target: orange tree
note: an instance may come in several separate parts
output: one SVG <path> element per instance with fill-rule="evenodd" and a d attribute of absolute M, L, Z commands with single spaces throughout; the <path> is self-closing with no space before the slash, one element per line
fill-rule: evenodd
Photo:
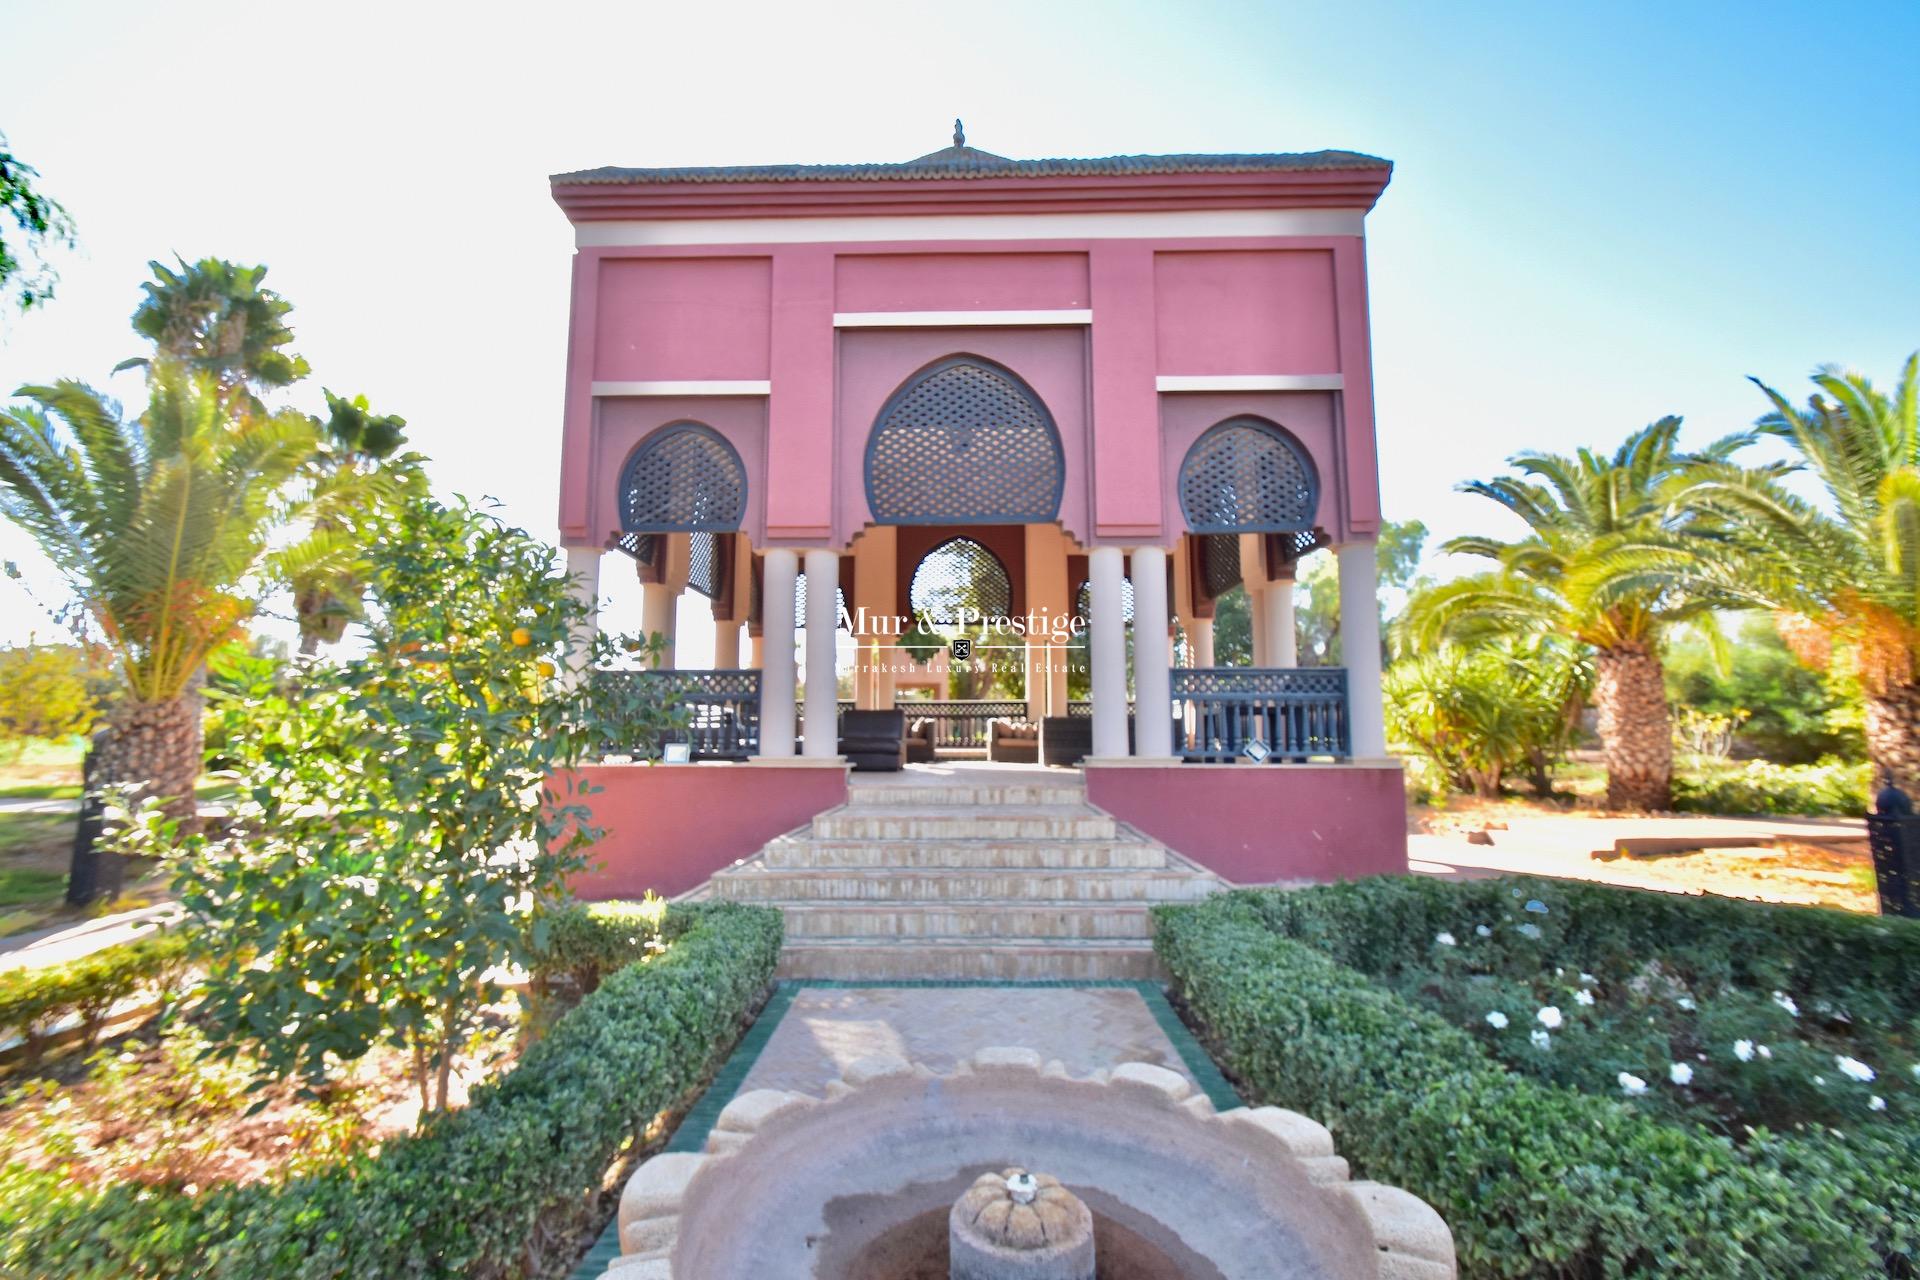
<path fill-rule="evenodd" d="M 181 898 L 208 938 L 217 940 L 203 1009 L 230 1054 L 245 1043 L 274 1074 L 321 1083 L 335 1066 L 386 1041 L 409 1052 L 424 1111 L 446 1105 L 454 1054 L 473 1032 L 490 993 L 489 973 L 525 961 L 540 929 L 537 905 L 558 894 L 596 833 L 583 798 L 551 789 L 600 737 L 584 698 L 561 672 L 583 610 L 545 544 L 475 509 L 415 499 L 367 558 L 369 652 L 349 660 L 287 669 L 260 662 L 228 711 L 240 785 L 230 837 L 216 850 L 191 841 L 178 861 Z"/>

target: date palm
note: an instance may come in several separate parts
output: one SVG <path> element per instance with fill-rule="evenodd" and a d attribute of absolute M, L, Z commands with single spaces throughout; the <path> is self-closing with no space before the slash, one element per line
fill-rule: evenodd
<path fill-rule="evenodd" d="M 327 550 L 308 541 L 274 551 L 269 542 L 290 511 L 289 486 L 315 449 L 314 427 L 303 415 L 235 413 L 216 377 L 167 362 L 153 367 L 147 410 L 128 420 L 117 405 L 75 380 L 19 389 L 27 404 L 0 410 L 0 514 L 29 531 L 84 605 L 125 680 L 89 778 L 103 785 L 121 784 L 165 800 L 171 813 L 190 817 L 203 752 L 198 684 L 208 652 L 231 637 L 275 575 L 313 570 Z"/>
<path fill-rule="evenodd" d="M 1860 679 L 1865 695 L 1867 749 L 1878 773 L 1891 776 L 1910 794 L 1920 795 L 1920 420 L 1920 351 L 1908 357 L 1891 395 L 1860 373 L 1824 365 L 1811 376 L 1816 389 L 1803 406 L 1755 378 L 1773 408 L 1755 424 L 1760 432 L 1788 443 L 1802 472 L 1819 481 L 1827 502 L 1809 502 L 1779 483 L 1779 474 L 1720 470 L 1701 477 L 1685 499 L 1725 521 L 1738 535 L 1737 571 L 1726 575 L 1726 586 L 1747 603 L 1774 611 L 1781 633 L 1802 660 L 1822 668 L 1839 659 Z"/>
<path fill-rule="evenodd" d="M 286 349 L 294 337 L 286 321 L 292 305 L 264 284 L 266 266 L 243 266 L 212 257 L 191 263 L 179 258 L 177 271 L 155 260 L 149 263 L 155 278 L 142 285 L 145 296 L 131 317 L 134 331 L 154 343 L 154 356 L 125 360 L 115 370 L 172 362 L 210 376 L 234 409 L 262 412 L 258 393 L 287 387 L 310 372 L 306 360 Z"/>
<path fill-rule="evenodd" d="M 402 500 L 426 496 L 425 460 L 415 452 L 400 453 L 406 438 L 404 417 L 373 413 L 365 396 L 347 398 L 325 391 L 329 415 L 315 421 L 318 448 L 304 469 L 310 488 L 314 535 L 334 542 L 342 554 L 361 552 L 379 539 L 381 527 Z M 292 583 L 302 656 L 313 656 L 321 643 L 337 643 L 347 623 L 359 613 L 365 588 L 358 554 L 346 563 L 324 562 L 312 572 L 298 574 Z"/>
<path fill-rule="evenodd" d="M 1672 724 L 1665 693 L 1663 647 L 1667 630 L 1728 601 L 1691 567 L 1709 546 L 1707 533 L 1671 500 L 1694 468 L 1720 464 L 1751 435 L 1733 436 L 1696 455 L 1678 449 L 1679 418 L 1668 416 L 1634 433 L 1610 455 L 1583 448 L 1574 457 L 1528 451 L 1508 460 L 1519 473 L 1459 486 L 1500 504 L 1528 524 L 1530 535 L 1513 542 L 1475 535 L 1452 539 L 1443 550 L 1489 558 L 1497 567 L 1430 588 L 1411 600 L 1400 627 L 1402 644 L 1429 646 L 1442 640 L 1570 638 L 1593 649 L 1593 693 L 1606 768 L 1608 805 L 1615 808 L 1664 809 L 1671 805 Z"/>

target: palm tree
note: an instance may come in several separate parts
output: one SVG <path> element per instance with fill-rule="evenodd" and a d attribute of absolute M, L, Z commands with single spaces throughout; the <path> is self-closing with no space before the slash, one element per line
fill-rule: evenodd
<path fill-rule="evenodd" d="M 405 442 L 405 418 L 373 413 L 365 396 L 346 398 L 325 390 L 329 416 L 314 423 L 319 446 L 305 469 L 311 485 L 314 537 L 334 543 L 343 555 L 359 551 L 377 538 L 380 527 L 396 502 L 427 492 L 423 458 L 416 453 L 399 453 Z M 295 577 L 293 585 L 302 656 L 313 656 L 321 643 L 337 643 L 348 621 L 358 614 L 364 590 L 357 554 L 352 562 Z"/>
<path fill-rule="evenodd" d="M 124 692 L 111 709 L 99 759 L 90 763 L 90 781 L 163 799 L 172 814 L 191 819 L 203 750 L 198 683 L 208 653 L 235 633 L 273 574 L 312 571 L 318 553 L 310 542 L 270 553 L 269 537 L 288 515 L 288 486 L 316 448 L 313 425 L 299 414 L 235 414 L 215 377 L 165 363 L 154 366 L 147 411 L 132 421 L 99 393 L 76 381 L 19 389 L 30 404 L 0 410 L 0 514 L 30 532 L 82 601 L 124 677 Z"/>
<path fill-rule="evenodd" d="M 286 321 L 292 305 L 262 285 L 268 268 L 240 266 L 222 259 L 206 258 L 191 264 L 179 257 L 177 271 L 157 261 L 148 263 L 156 278 L 143 284 L 145 296 L 132 317 L 133 330 L 155 343 L 154 357 L 135 357 L 116 366 L 118 370 L 172 361 L 211 376 L 224 397 L 237 409 L 262 412 L 258 392 L 287 387 L 310 372 L 305 359 L 285 349 L 294 336 Z"/>
<path fill-rule="evenodd" d="M 1859 373 L 1822 365 L 1811 377 L 1816 389 L 1803 408 L 1755 377 L 1773 408 L 1756 423 L 1759 432 L 1785 440 L 1797 456 L 1799 469 L 1819 480 L 1828 501 L 1824 507 L 1803 499 L 1779 484 L 1780 471 L 1748 472 L 1721 469 L 1701 477 L 1684 498 L 1727 522 L 1739 535 L 1737 570 L 1726 575 L 1725 587 L 1749 604 L 1773 610 L 1783 637 L 1807 664 L 1826 668 L 1837 656 L 1859 679 L 1865 693 L 1867 750 L 1877 770 L 1914 795 L 1920 787 L 1920 421 L 1920 351 L 1908 357 L 1891 396 Z"/>
<path fill-rule="evenodd" d="M 1609 807 L 1663 810 L 1671 805 L 1672 729 L 1664 683 L 1663 642 L 1669 628 L 1729 602 L 1699 574 L 1688 571 L 1712 545 L 1708 533 L 1671 499 L 1695 467 L 1722 464 L 1750 435 L 1732 436 L 1695 455 L 1677 449 L 1680 418 L 1668 416 L 1634 433 L 1609 456 L 1584 448 L 1574 457 L 1528 451 L 1508 460 L 1522 475 L 1464 483 L 1460 489 L 1489 498 L 1525 520 L 1532 533 L 1514 542 L 1473 535 L 1452 539 L 1443 550 L 1489 558 L 1498 568 L 1426 589 L 1410 602 L 1401 625 L 1401 645 L 1430 645 L 1444 639 L 1569 637 L 1594 651 L 1594 697 L 1608 778 Z"/>

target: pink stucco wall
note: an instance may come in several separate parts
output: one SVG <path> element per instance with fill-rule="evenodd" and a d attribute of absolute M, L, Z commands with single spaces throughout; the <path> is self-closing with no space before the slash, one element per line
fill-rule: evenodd
<path fill-rule="evenodd" d="M 764 379 L 768 377 L 771 294 L 771 270 L 765 258 L 721 257 L 717 258 L 629 258 L 603 263 L 598 293 L 594 370 L 595 380 L 616 381 L 722 379 Z"/>
<path fill-rule="evenodd" d="M 1154 284 L 1158 373 L 1174 375 L 1225 375 L 1242 373 L 1323 374 L 1340 370 L 1333 254 L 1327 249 L 1307 250 L 1178 251 L 1156 254 Z"/>
<path fill-rule="evenodd" d="M 844 769 L 794 766 L 707 764 L 675 766 L 609 764 L 582 766 L 575 775 L 600 791 L 583 799 L 606 834 L 588 851 L 589 867 L 571 881 L 574 891 L 584 899 L 638 898 L 649 889 L 670 897 L 699 886 L 717 871 L 758 851 L 769 840 L 808 822 L 816 814 L 843 803 L 848 795 Z"/>
<path fill-rule="evenodd" d="M 1404 873 L 1408 867 L 1404 778 L 1399 764 L 1259 765 L 1087 766 L 1085 772 L 1089 801 L 1231 882 L 1241 884 L 1350 879 L 1373 874 Z"/>
<path fill-rule="evenodd" d="M 1186 393 L 1159 393 L 1158 375 L 1340 375 L 1327 429 L 1301 433 L 1335 501 L 1322 522 L 1337 542 L 1377 531 L 1379 520 L 1363 243 L 1358 235 L 1013 241 L 845 242 L 584 248 L 577 259 L 563 442 L 561 532 L 570 546 L 605 542 L 603 491 L 630 446 L 622 435 L 598 431 L 615 399 L 591 397 L 592 382 L 768 380 L 761 451 L 765 471 L 749 483 L 755 545 L 847 545 L 867 520 L 861 466 L 874 412 L 903 380 L 934 358 L 971 351 L 1006 363 L 1034 386 L 1061 428 L 1069 465 L 1061 522 L 1081 544 L 1167 542 L 1182 529 L 1161 433 Z M 836 311 L 1091 310 L 1091 325 L 836 330 Z"/>
<path fill-rule="evenodd" d="M 1090 306 L 1086 254 L 1077 252 L 981 253 L 842 253 L 836 257 L 836 310 L 847 312 L 1083 309 Z"/>

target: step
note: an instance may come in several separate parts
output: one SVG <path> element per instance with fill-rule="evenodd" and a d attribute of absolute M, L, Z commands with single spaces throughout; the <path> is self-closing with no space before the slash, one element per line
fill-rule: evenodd
<path fill-rule="evenodd" d="M 881 940 L 821 938 L 784 948 L 777 973 L 779 977 L 839 980 L 988 980 L 1011 981 L 1078 980 L 1164 980 L 1165 975 L 1149 942 L 1118 940 L 1095 942 L 1013 940 L 935 939 L 904 945 Z"/>
<path fill-rule="evenodd" d="M 715 875 L 712 882 L 719 898 L 743 901 L 811 900 L 912 902 L 937 904 L 960 900 L 991 901 L 1013 906 L 1043 901 L 1102 902 L 1146 902 L 1189 901 L 1205 897 L 1220 887 L 1218 880 L 1183 868 L 1142 871 L 1134 869 L 1018 870 L 970 869 L 826 869 L 796 870 L 751 863 Z"/>
<path fill-rule="evenodd" d="M 991 938 L 1041 940 L 1064 939 L 1147 939 L 1152 928 L 1146 905 L 1135 903 L 1090 903 L 1071 901 L 998 902 L 953 900 L 944 902 L 851 903 L 829 900 L 785 901 L 770 904 L 781 908 L 789 940 L 826 937 L 880 939 Z"/>
<path fill-rule="evenodd" d="M 810 833 L 821 839 L 908 840 L 982 839 L 987 840 L 1113 840 L 1118 834 L 1117 824 L 1110 816 L 1076 806 L 1038 806 L 1022 808 L 920 808 L 896 811 L 882 809 L 864 810 L 842 807 L 814 817 Z"/>
<path fill-rule="evenodd" d="M 848 804 L 853 808 L 948 807 L 1016 807 L 1084 805 L 1085 787 L 1078 782 L 1042 781 L 1029 782 L 971 783 L 954 785 L 889 783 L 862 785 L 857 782 L 850 786 Z"/>
<path fill-rule="evenodd" d="M 1169 865 L 1165 850 L 1155 844 L 1129 840 L 1043 841 L 1007 841 L 988 839 L 909 841 L 840 839 L 826 840 L 805 836 L 783 836 L 767 844 L 760 859 L 768 868 L 902 868 L 1023 868 L 1062 869 L 1127 867 L 1158 869 Z"/>

